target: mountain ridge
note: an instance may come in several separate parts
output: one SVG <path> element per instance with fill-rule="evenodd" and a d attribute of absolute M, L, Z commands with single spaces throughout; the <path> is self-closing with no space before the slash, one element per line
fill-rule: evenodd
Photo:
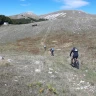
<path fill-rule="evenodd" d="M 49 15 L 53 15 L 52 14 L 55 15 L 59 16 L 59 13 L 62 13 L 60 14 L 65 16 L 65 14 L 79 14 L 77 13 L 81 14 L 86 15 L 96 16 L 95 14 L 91 14 L 80 10 L 58 10 L 60 11 L 56 11 L 45 14 L 39 15 L 37 15 L 32 12 L 24 12 L 19 14 L 8 16 L 13 19 L 27 18 L 29 17 L 37 19 L 40 18 L 50 19 L 47 17 L 49 16 L 51 20 L 53 18 Z M 53 16 L 53 17 L 54 17 L 55 16 Z"/>
<path fill-rule="evenodd" d="M 35 14 L 31 12 L 24 12 L 22 13 L 10 16 L 9 17 L 9 18 L 14 19 L 19 19 L 23 18 L 28 19 L 29 18 L 40 19 L 38 18 L 40 17 Z"/>

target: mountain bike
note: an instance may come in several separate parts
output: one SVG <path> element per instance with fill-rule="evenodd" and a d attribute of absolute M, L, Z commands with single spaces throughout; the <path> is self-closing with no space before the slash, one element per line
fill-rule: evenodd
<path fill-rule="evenodd" d="M 79 69 L 79 63 L 78 59 L 74 58 L 74 60 L 73 58 L 74 62 L 71 61 L 72 68 L 73 67 L 74 67 L 78 69 Z"/>

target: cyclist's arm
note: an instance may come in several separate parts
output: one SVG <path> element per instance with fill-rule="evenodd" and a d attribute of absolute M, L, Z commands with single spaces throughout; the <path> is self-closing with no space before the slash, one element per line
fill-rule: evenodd
<path fill-rule="evenodd" d="M 71 50 L 70 55 L 71 57 L 71 55 L 73 51 L 74 50 Z"/>

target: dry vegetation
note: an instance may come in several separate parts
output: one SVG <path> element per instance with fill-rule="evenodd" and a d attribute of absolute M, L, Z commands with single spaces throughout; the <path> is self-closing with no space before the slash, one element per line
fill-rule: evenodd
<path fill-rule="evenodd" d="M 22 32 L 26 33 L 26 37 L 25 34 L 23 38 L 17 38 L 18 36 L 14 38 L 8 39 L 9 41 L 14 40 L 16 41 L 12 42 L 8 42 L 4 39 L 6 36 L 3 38 L 6 42 L 7 43 L 0 43 L 0 48 L 1 56 L 4 56 L 4 60 L 0 60 L 0 96 L 95 96 L 96 94 L 96 33 L 94 30 L 90 29 L 86 31 L 86 27 L 84 32 L 82 31 L 78 31 L 74 33 L 74 31 L 70 32 L 71 29 L 69 30 L 63 28 L 63 22 L 59 23 L 59 25 L 55 25 L 56 21 L 60 21 L 58 20 L 52 20 L 54 21 L 50 21 L 39 23 L 38 24 L 40 25 L 35 28 L 31 29 L 31 24 L 25 25 L 16 26 L 16 28 L 15 29 L 15 24 L 14 26 L 5 27 L 5 29 L 2 27 L 0 31 L 2 34 L 1 30 L 6 33 L 6 29 L 9 33 L 10 31 L 15 32 L 9 28 L 13 28 L 14 30 L 18 27 L 18 34 L 22 35 Z M 70 66 L 70 59 L 69 55 L 70 51 L 73 46 L 77 47 L 79 51 L 79 56 L 80 68 L 79 70 Z M 56 48 L 55 49 L 55 56 L 51 56 L 49 50 L 52 47 Z M 42 44 L 46 44 L 47 48 L 45 52 Z M 32 35 L 34 32 L 38 33 L 39 34 Z M 24 32 L 27 31 L 27 29 L 29 33 Z M 19 32 L 19 28 L 21 28 L 20 30 Z M 23 37 L 23 36 L 19 36 L 19 37 Z M 42 31 L 41 29 L 42 26 Z"/>

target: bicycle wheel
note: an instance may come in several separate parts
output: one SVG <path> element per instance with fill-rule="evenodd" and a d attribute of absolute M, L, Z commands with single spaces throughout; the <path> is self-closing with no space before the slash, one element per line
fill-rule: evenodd
<path fill-rule="evenodd" d="M 79 61 L 77 59 L 76 64 L 76 68 L 79 69 Z"/>
<path fill-rule="evenodd" d="M 79 61 L 77 59 L 74 63 L 74 67 L 78 69 L 79 69 Z"/>

